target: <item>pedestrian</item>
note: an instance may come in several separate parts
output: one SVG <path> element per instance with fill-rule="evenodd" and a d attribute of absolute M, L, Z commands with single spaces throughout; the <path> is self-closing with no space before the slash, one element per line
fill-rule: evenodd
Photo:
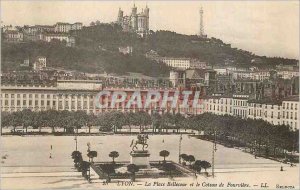
<path fill-rule="evenodd" d="M 280 171 L 283 171 L 283 167 L 282 165 Z"/>
<path fill-rule="evenodd" d="M 49 158 L 52 159 L 52 154 L 51 151 L 52 153 L 52 148 L 53 148 L 51 144 L 50 146 L 50 154 Z"/>

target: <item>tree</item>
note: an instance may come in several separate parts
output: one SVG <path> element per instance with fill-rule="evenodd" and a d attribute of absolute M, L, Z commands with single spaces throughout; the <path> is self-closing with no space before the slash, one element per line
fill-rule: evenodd
<path fill-rule="evenodd" d="M 113 151 L 109 153 L 109 158 L 110 156 L 113 160 L 113 165 L 115 162 L 115 158 L 119 157 L 119 153 L 117 151 Z"/>
<path fill-rule="evenodd" d="M 200 173 L 201 171 L 201 160 L 196 160 L 193 165 L 193 169 L 197 172 Z"/>
<path fill-rule="evenodd" d="M 207 169 L 211 167 L 211 164 L 209 162 L 205 161 L 201 161 L 200 164 L 201 168 L 204 168 L 205 169 L 205 173 Z"/>
<path fill-rule="evenodd" d="M 101 23 L 98 19 L 95 23 L 95 25 L 101 25 Z"/>
<path fill-rule="evenodd" d="M 33 112 L 29 109 L 25 109 L 23 110 L 22 110 L 20 114 L 21 114 L 21 118 L 23 125 L 23 129 L 24 127 L 27 134 L 27 132 L 28 126 L 32 126 L 33 124 L 33 116 L 34 116 Z"/>
<path fill-rule="evenodd" d="M 74 133 L 74 126 L 77 118 L 74 116 L 74 112 L 70 112 L 65 110 L 61 111 L 59 111 L 58 114 L 57 119 L 60 120 L 60 126 L 63 126 L 64 130 L 64 132 L 69 133 Z"/>
<path fill-rule="evenodd" d="M 136 118 L 135 117 L 136 121 L 136 124 L 140 126 L 140 132 L 142 132 L 142 127 L 146 126 L 150 124 L 151 124 L 151 118 L 149 114 L 147 112 L 143 111 L 140 111 L 135 114 Z"/>
<path fill-rule="evenodd" d="M 105 127 L 107 131 L 108 130 L 114 130 L 112 131 L 117 132 L 117 129 L 121 129 L 124 124 L 125 126 L 125 117 L 123 113 L 118 111 L 114 111 L 110 112 L 106 112 L 98 116 L 97 123 L 100 125 Z"/>
<path fill-rule="evenodd" d="M 185 118 L 182 114 L 178 113 L 177 112 L 174 116 L 174 124 L 177 130 L 177 134 L 179 132 L 181 124 L 182 126 L 185 121 Z"/>
<path fill-rule="evenodd" d="M 164 162 L 166 162 L 165 158 L 169 156 L 170 152 L 169 154 L 169 151 L 165 150 L 161 150 L 163 151 L 160 151 L 159 155 L 162 157 L 164 157 L 163 163 Z"/>
<path fill-rule="evenodd" d="M 179 155 L 181 159 L 183 159 L 186 163 L 188 155 L 186 154 L 181 154 Z"/>
<path fill-rule="evenodd" d="M 44 122 L 46 122 L 43 124 L 49 127 L 51 127 L 52 131 L 52 133 L 55 133 L 55 128 L 60 126 L 61 125 L 60 121 L 61 122 L 58 118 L 59 118 L 59 112 L 55 110 L 48 110 L 44 112 L 46 113 L 45 114 L 43 120 L 44 121 L 40 121 L 41 123 Z"/>
<path fill-rule="evenodd" d="M 49 119 L 46 111 L 42 111 L 34 114 L 33 123 L 34 126 L 39 128 L 39 132 L 41 133 L 42 127 L 46 127 L 47 125 L 47 123 L 48 119 Z"/>
<path fill-rule="evenodd" d="M 129 164 L 127 167 L 127 170 L 132 174 L 131 181 L 133 181 L 134 183 L 135 179 L 135 173 L 139 171 L 139 167 L 137 165 L 133 164 Z"/>
<path fill-rule="evenodd" d="M 188 155 L 187 158 L 187 160 L 190 164 L 191 167 L 192 163 L 193 162 L 195 161 L 195 157 L 192 155 Z"/>
<path fill-rule="evenodd" d="M 73 112 L 70 117 L 74 117 L 72 118 L 70 118 L 74 121 L 74 125 L 76 128 L 76 133 L 78 133 L 78 129 L 83 127 L 84 125 L 85 127 L 88 121 L 88 114 L 87 116 L 86 112 L 82 111 L 75 111 L 77 112 Z"/>
<path fill-rule="evenodd" d="M 125 113 L 124 114 L 124 118 L 125 122 L 124 123 L 129 126 L 130 134 L 131 132 L 131 126 L 136 124 L 135 115 L 135 113 L 131 112 L 127 112 Z"/>
<path fill-rule="evenodd" d="M 153 129 L 152 130 L 154 134 L 156 131 L 156 129 L 159 129 L 161 122 L 161 115 L 159 113 L 155 112 L 151 115 L 152 125 Z"/>
<path fill-rule="evenodd" d="M 0 128 L 1 126 L 0 131 L 0 137 L 2 134 L 2 128 L 4 127 L 8 127 L 10 124 L 10 117 L 11 119 L 10 114 L 9 112 L 1 112 L 1 124 Z"/>
<path fill-rule="evenodd" d="M 165 129 L 168 134 L 168 128 L 173 127 L 174 125 L 174 120 L 175 122 L 174 115 L 168 112 L 162 115 L 161 123 L 161 127 L 165 128 Z"/>
<path fill-rule="evenodd" d="M 93 162 L 93 158 L 96 157 L 97 157 L 97 151 L 89 151 L 87 155 L 91 160 L 92 164 Z"/>
<path fill-rule="evenodd" d="M 22 119 L 21 121 L 22 115 L 23 114 L 19 111 L 11 113 L 9 119 L 10 119 L 9 124 L 9 125 L 13 126 L 13 130 L 14 134 L 16 132 L 16 128 L 17 126 L 21 126 L 22 124 Z"/>
<path fill-rule="evenodd" d="M 80 163 L 83 161 L 82 157 L 82 153 L 79 151 L 73 151 L 71 155 L 73 160 L 74 160 L 74 166 L 79 170 Z"/>
<path fill-rule="evenodd" d="M 89 129 L 89 135 L 91 132 L 91 126 L 95 125 L 96 123 L 96 116 L 93 114 L 91 114 L 87 116 L 87 125 Z"/>

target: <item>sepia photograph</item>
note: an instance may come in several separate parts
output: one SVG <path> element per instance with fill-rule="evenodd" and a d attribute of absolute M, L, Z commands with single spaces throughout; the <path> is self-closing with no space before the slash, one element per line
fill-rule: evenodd
<path fill-rule="evenodd" d="M 1 0 L 0 4 L 1 22 L 1 71 L 0 100 L 1 106 L 0 149 L 0 190 L 70 190 L 136 190 L 143 189 L 212 190 L 216 189 L 245 190 L 264 189 L 268 190 L 287 189 L 300 189 L 299 162 L 299 4 L 298 0 L 209 1 L 193 0 L 122 0 Z"/>

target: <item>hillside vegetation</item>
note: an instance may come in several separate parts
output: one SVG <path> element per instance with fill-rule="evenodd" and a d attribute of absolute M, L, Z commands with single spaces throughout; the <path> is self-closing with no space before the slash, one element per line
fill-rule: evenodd
<path fill-rule="evenodd" d="M 102 24 L 98 25 L 85 27 L 80 31 L 73 32 L 76 37 L 76 47 L 66 47 L 64 43 L 54 41 L 50 43 L 42 42 L 6 43 L 1 43 L 2 55 L 1 59 L 2 65 L 2 70 L 16 69 L 23 59 L 28 58 L 32 59 L 38 55 L 47 56 L 47 62 L 49 67 L 59 67 L 86 72 L 99 73 L 104 71 L 111 73 L 125 74 L 127 72 L 136 72 L 145 74 L 151 76 L 167 76 L 170 68 L 162 64 L 150 60 L 145 57 L 145 53 L 150 50 L 155 50 L 162 56 L 187 57 L 199 59 L 213 65 L 223 65 L 227 62 L 242 67 L 248 67 L 252 65 L 260 67 L 274 67 L 278 64 L 296 64 L 297 60 L 280 58 L 259 57 L 249 52 L 235 48 L 231 48 L 230 44 L 224 44 L 221 40 L 214 38 L 200 38 L 194 35 L 183 35 L 168 31 L 159 31 L 155 32 L 151 31 L 149 37 L 145 39 L 139 38 L 136 34 L 122 32 L 121 26 L 114 24 Z M 122 55 L 117 49 L 122 46 L 133 46 L 133 55 Z M 250 63 L 254 59 L 260 59 L 259 63 Z"/>

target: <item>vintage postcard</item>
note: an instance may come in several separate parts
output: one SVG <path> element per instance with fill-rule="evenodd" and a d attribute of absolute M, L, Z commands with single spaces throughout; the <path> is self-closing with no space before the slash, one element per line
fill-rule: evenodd
<path fill-rule="evenodd" d="M 33 0 L 2 0 L 1 5 L 1 67 L 0 190 L 81 189 L 79 190 L 103 189 L 204 189 L 208 190 L 221 189 L 239 190 L 270 189 L 299 189 L 299 1 L 137 1 Z"/>

